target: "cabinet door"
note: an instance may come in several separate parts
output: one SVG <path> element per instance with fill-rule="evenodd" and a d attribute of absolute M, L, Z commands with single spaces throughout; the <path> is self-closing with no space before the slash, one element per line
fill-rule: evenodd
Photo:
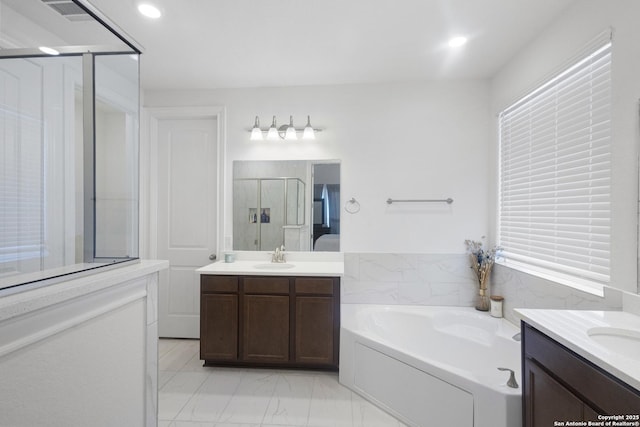
<path fill-rule="evenodd" d="M 200 358 L 204 360 L 210 360 L 214 359 L 223 360 L 237 360 L 238 356 L 238 294 L 211 294 L 203 293 L 201 296 L 201 327 Z"/>
<path fill-rule="evenodd" d="M 243 312 L 242 341 L 241 352 L 243 361 L 263 362 L 267 363 L 274 362 L 289 362 L 289 311 L 289 296 L 281 295 L 245 295 L 243 297 Z"/>
<path fill-rule="evenodd" d="M 546 427 L 553 426 L 555 421 L 564 421 L 568 420 L 577 421 L 582 420 L 584 403 L 529 359 L 525 359 L 524 368 L 524 412 L 525 427 Z"/>
<path fill-rule="evenodd" d="M 295 321 L 295 361 L 299 363 L 312 364 L 334 364 L 334 302 L 333 297 L 318 297 L 296 296 Z"/>

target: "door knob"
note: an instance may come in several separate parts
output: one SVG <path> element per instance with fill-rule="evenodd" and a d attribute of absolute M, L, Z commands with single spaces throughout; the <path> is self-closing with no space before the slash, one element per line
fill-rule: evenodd
<path fill-rule="evenodd" d="M 213 260 L 212 261 L 216 259 L 216 255 L 215 254 L 211 254 L 209 257 L 209 260 Z"/>

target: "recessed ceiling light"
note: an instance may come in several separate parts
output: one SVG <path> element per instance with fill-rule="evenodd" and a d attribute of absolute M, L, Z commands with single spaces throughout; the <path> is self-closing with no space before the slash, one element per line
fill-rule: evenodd
<path fill-rule="evenodd" d="M 458 47 L 460 47 L 467 43 L 468 39 L 466 37 L 462 36 L 458 36 L 449 40 L 448 45 L 453 48 Z"/>
<path fill-rule="evenodd" d="M 44 46 L 42 46 L 38 49 L 42 52 L 49 55 L 59 55 L 59 52 L 56 50 L 52 48 Z"/>
<path fill-rule="evenodd" d="M 143 15 L 146 17 L 154 19 L 160 18 L 162 14 L 160 10 L 156 7 L 151 4 L 147 3 L 142 3 L 138 5 L 138 11 Z"/>

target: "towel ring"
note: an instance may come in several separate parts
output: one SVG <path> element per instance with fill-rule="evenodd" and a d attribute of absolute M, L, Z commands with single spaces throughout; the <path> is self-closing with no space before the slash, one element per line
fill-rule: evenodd
<path fill-rule="evenodd" d="M 356 199 L 352 197 L 352 198 L 348 200 L 345 204 L 344 208 L 347 213 L 354 214 L 360 211 L 360 204 Z"/>

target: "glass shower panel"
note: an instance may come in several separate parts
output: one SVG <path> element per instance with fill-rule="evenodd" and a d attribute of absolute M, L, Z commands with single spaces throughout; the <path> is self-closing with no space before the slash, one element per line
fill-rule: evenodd
<path fill-rule="evenodd" d="M 285 179 L 261 179 L 260 198 L 260 210 L 259 214 L 260 228 L 260 250 L 272 250 L 284 244 L 285 206 Z"/>
<path fill-rule="evenodd" d="M 139 96 L 138 63 L 139 45 L 114 31 L 115 25 L 86 2 L 67 2 L 61 8 L 59 2 L 31 0 L 0 0 L 1 18 L 0 39 L 11 41 L 0 52 L 0 291 L 39 281 L 43 284 L 55 283 L 69 274 L 138 258 L 138 144 Z M 47 53 L 37 46 L 52 47 L 60 52 L 59 56 Z"/>
<path fill-rule="evenodd" d="M 74 130 L 82 127 L 82 115 L 76 112 L 78 91 L 82 104 L 82 62 L 80 57 L 47 57 L 43 58 L 0 59 L 0 276 L 5 278 L 24 273 L 32 273 L 69 266 L 76 263 L 77 254 L 82 254 L 82 244 L 76 240 L 77 231 L 82 229 L 82 215 L 77 215 L 77 188 L 82 185 L 82 140 L 77 141 Z"/>
<path fill-rule="evenodd" d="M 304 225 L 305 184 L 300 179 L 296 178 L 287 178 L 286 197 L 287 201 L 286 205 L 287 213 L 286 221 L 287 225 Z"/>
<path fill-rule="evenodd" d="M 258 229 L 259 225 L 258 196 L 258 189 L 259 181 L 254 179 L 247 180 L 234 180 L 233 201 L 234 206 L 233 215 L 233 247 L 237 250 L 259 250 Z"/>
<path fill-rule="evenodd" d="M 95 259 L 122 259 L 138 257 L 138 126 L 138 92 L 138 55 L 125 54 L 123 55 L 104 55 L 95 57 L 95 221 Z"/>
<path fill-rule="evenodd" d="M 296 225 L 304 225 L 305 221 L 305 199 L 306 191 L 304 182 L 299 181 L 298 187 L 297 204 L 297 220 Z"/>

